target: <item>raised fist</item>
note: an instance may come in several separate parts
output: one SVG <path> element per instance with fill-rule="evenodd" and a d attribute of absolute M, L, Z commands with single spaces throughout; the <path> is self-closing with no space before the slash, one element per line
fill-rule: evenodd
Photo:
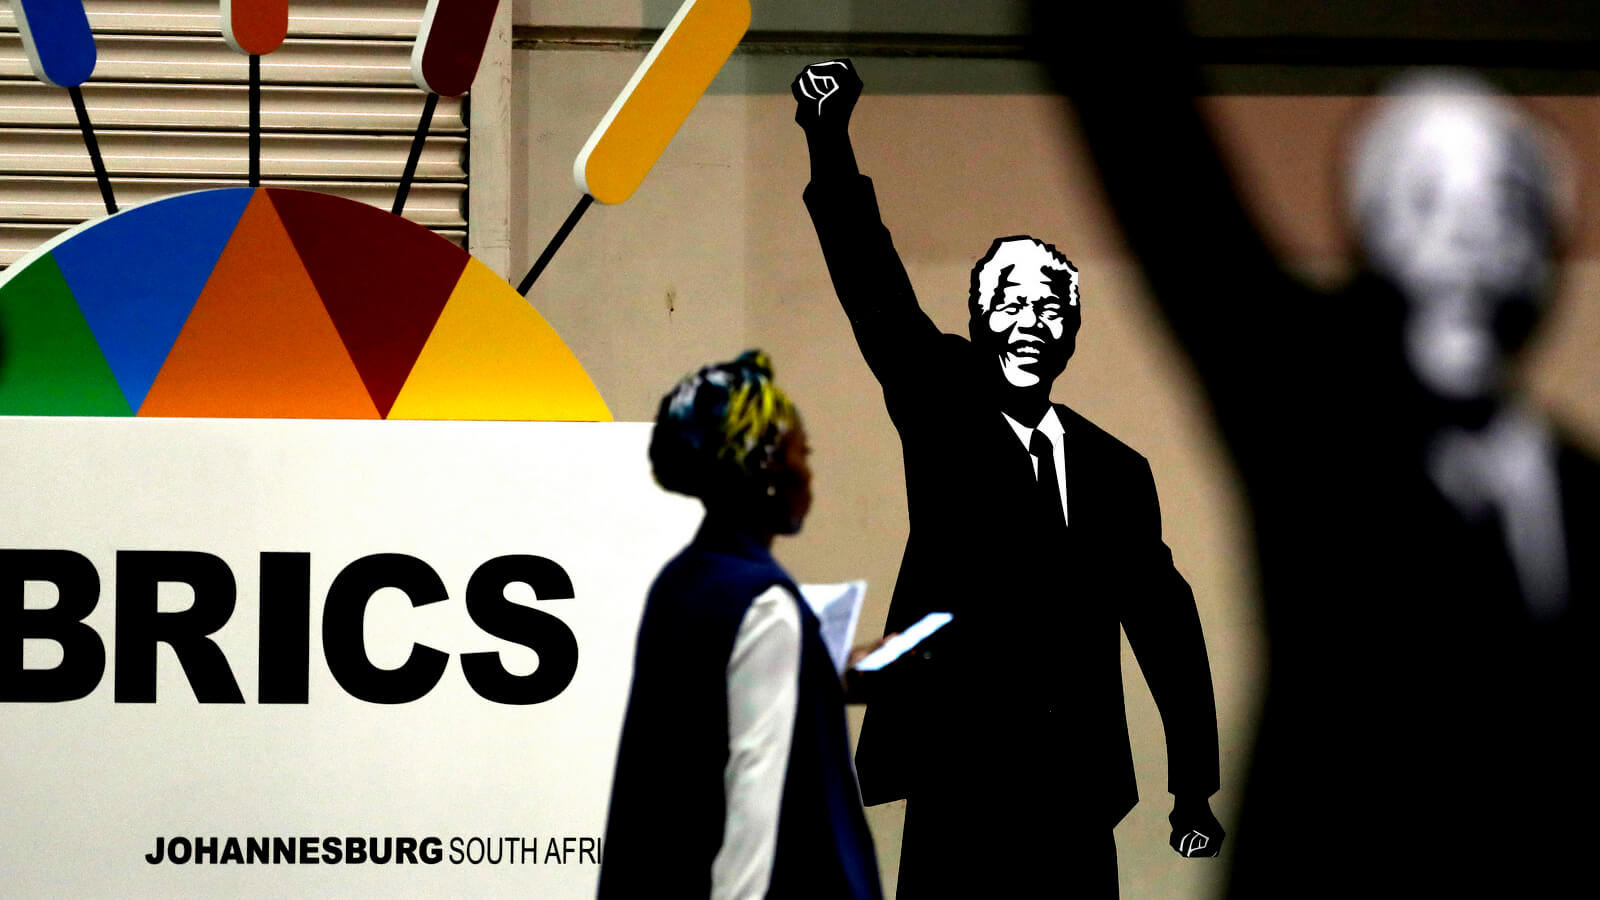
<path fill-rule="evenodd" d="M 818 128 L 845 130 L 854 107 L 862 91 L 862 82 L 849 59 L 836 59 L 809 65 L 793 80 L 791 88 L 797 103 L 796 122 L 808 132 Z"/>

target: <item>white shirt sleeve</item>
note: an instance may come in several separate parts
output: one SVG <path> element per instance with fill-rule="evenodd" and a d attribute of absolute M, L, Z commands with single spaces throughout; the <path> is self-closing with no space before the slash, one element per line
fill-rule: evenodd
<path fill-rule="evenodd" d="M 1512 408 L 1480 433 L 1470 434 L 1462 430 L 1444 431 L 1435 437 L 1428 460 L 1428 472 L 1441 493 L 1468 519 L 1481 518 L 1492 508 L 1501 513 L 1501 535 L 1530 613 L 1536 618 L 1549 619 L 1563 613 L 1569 594 L 1569 565 L 1558 469 L 1558 448 L 1545 426 L 1527 413 Z"/>
<path fill-rule="evenodd" d="M 766 896 L 775 859 L 778 824 L 797 707 L 801 641 L 799 602 L 782 586 L 773 586 L 753 601 L 740 626 L 726 670 L 730 755 L 723 774 L 726 803 L 723 842 L 712 864 L 712 900 L 741 900 Z"/>

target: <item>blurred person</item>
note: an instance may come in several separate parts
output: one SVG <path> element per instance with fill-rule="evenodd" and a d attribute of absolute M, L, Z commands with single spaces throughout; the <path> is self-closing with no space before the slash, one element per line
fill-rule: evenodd
<path fill-rule="evenodd" d="M 1125 631 L 1160 710 L 1167 735 L 1174 849 L 1186 856 L 1216 856 L 1224 835 L 1207 802 L 1220 785 L 1216 715 L 1208 660 L 1194 597 L 1162 539 L 1159 505 L 1150 466 L 1141 455 L 1064 405 L 1051 403 L 1050 390 L 1073 354 L 1081 321 L 1078 271 L 1055 247 L 1026 235 L 998 238 L 973 268 L 968 299 L 969 338 L 941 333 L 923 312 L 877 207 L 872 181 L 859 173 L 847 129 L 862 83 L 848 59 L 809 65 L 793 82 L 798 121 L 807 136 L 812 176 L 804 195 L 838 297 L 902 439 L 911 527 L 886 626 L 899 632 L 930 611 L 952 612 L 952 624 L 932 637 L 922 670 L 869 701 L 856 759 L 866 804 L 907 799 L 897 892 L 903 900 L 928 897 L 1118 896 L 1114 827 L 1138 801 L 1122 694 L 1120 630 Z M 1004 852 L 978 850 L 998 839 Z"/>
<path fill-rule="evenodd" d="M 1194 361 L 1244 481 L 1254 518 L 1270 650 L 1270 676 L 1231 877 L 1233 896 L 1354 896 L 1367 890 L 1403 896 L 1552 896 L 1567 893 L 1582 870 L 1594 802 L 1589 730 L 1595 695 L 1593 611 L 1600 578 L 1593 551 L 1600 532 L 1600 466 L 1518 394 L 1512 363 L 1552 297 L 1562 216 L 1570 203 L 1552 134 L 1481 81 L 1463 73 L 1411 73 L 1392 85 L 1350 145 L 1345 192 L 1362 266 L 1340 291 L 1319 292 L 1283 271 L 1244 211 L 1192 97 L 1201 93 L 1176 3 L 1161 11 L 1036 3 L 1035 38 L 1078 117 L 1109 197 L 1158 303 Z"/>
<path fill-rule="evenodd" d="M 707 507 L 704 520 L 689 546 L 665 566 L 648 594 L 638 635 L 634 673 L 615 770 L 598 893 L 599 898 L 878 898 L 882 895 L 875 857 L 850 760 L 841 682 L 819 634 L 817 619 L 769 550 L 775 536 L 798 533 L 812 501 L 807 439 L 794 403 L 775 385 L 767 356 L 754 350 L 730 362 L 707 366 L 680 382 L 661 402 L 648 453 L 656 479 L 665 489 L 697 498 Z"/>

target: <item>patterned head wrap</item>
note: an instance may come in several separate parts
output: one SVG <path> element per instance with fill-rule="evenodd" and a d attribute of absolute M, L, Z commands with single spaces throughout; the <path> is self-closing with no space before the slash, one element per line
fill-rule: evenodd
<path fill-rule="evenodd" d="M 750 350 L 730 362 L 709 365 L 680 381 L 661 401 L 649 450 L 654 476 L 662 488 L 703 499 L 733 491 L 776 463 L 783 438 L 794 428 L 798 418 L 794 405 L 774 382 L 770 358 L 759 350 Z"/>

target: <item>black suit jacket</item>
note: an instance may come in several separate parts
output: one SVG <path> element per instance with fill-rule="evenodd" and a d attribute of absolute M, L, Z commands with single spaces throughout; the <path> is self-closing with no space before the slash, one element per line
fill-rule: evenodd
<path fill-rule="evenodd" d="M 1217 731 L 1209 667 L 1193 596 L 1162 540 L 1158 501 L 1146 459 L 1066 406 L 1054 407 L 1064 426 L 1069 525 L 1063 534 L 1048 525 L 1030 457 L 1000 412 L 998 366 L 963 338 L 941 333 L 921 310 L 877 208 L 868 178 L 813 181 L 805 194 L 833 281 L 866 360 L 880 383 L 904 450 L 910 532 L 887 623 L 888 631 L 900 631 L 929 611 L 950 611 L 955 619 L 934 641 L 910 689 L 870 702 L 856 757 L 865 801 L 869 805 L 906 797 L 951 799 L 981 813 L 1045 807 L 1111 828 L 1137 800 L 1122 695 L 1119 628 L 1125 629 L 1166 723 L 1171 791 L 1207 797 L 1218 788 Z"/>

